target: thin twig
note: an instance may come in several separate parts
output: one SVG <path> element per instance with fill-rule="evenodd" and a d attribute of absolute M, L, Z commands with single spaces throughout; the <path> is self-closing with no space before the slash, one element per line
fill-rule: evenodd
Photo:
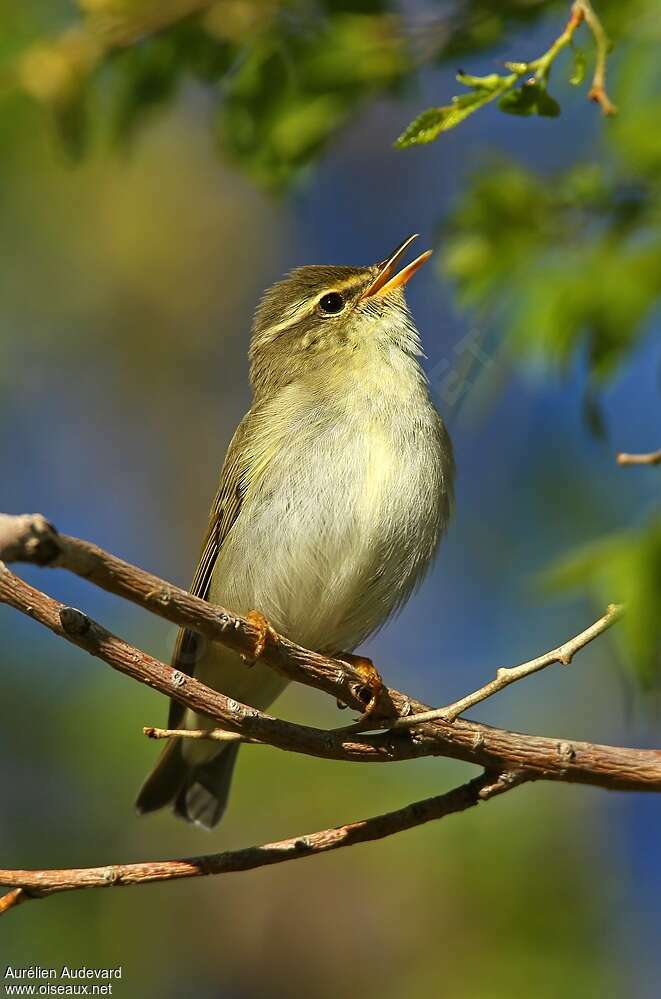
<path fill-rule="evenodd" d="M 552 64 L 558 55 L 564 48 L 572 43 L 574 35 L 584 18 L 584 12 L 579 1 L 572 5 L 570 17 L 562 33 L 542 56 L 527 64 L 521 64 L 526 66 L 525 70 L 519 73 L 519 77 L 528 72 L 534 71 L 536 80 L 543 81 L 547 79 Z"/>
<path fill-rule="evenodd" d="M 0 897 L 0 915 L 21 904 L 29 900 L 31 896 L 22 888 L 16 888 Z"/>
<path fill-rule="evenodd" d="M 629 453 L 621 452 L 617 454 L 617 463 L 622 466 L 631 465 L 656 465 L 661 464 L 661 449 L 656 451 L 647 453 Z"/>
<path fill-rule="evenodd" d="M 617 108 L 610 99 L 606 91 L 606 71 L 607 59 L 610 48 L 610 42 L 601 22 L 593 8 L 590 0 L 576 0 L 575 6 L 581 10 L 586 22 L 594 37 L 596 50 L 595 69 L 591 87 L 588 94 L 589 99 L 599 104 L 604 115 L 611 116 L 617 114 Z"/>
<path fill-rule="evenodd" d="M 150 726 L 145 726 L 142 733 L 149 738 L 157 740 L 163 739 L 182 738 L 194 740 L 205 740 L 223 742 L 246 742 L 260 744 L 260 740 L 248 738 L 237 732 L 231 732 L 221 729 L 201 729 L 197 730 L 169 729 Z"/>
<path fill-rule="evenodd" d="M 375 841 L 467 809 L 507 791 L 530 779 L 524 772 L 497 774 L 486 772 L 480 776 L 446 793 L 414 803 L 397 810 L 340 826 L 263 845 L 186 859 L 117 865 L 92 868 L 55 870 L 0 870 L 0 885 L 15 888 L 0 900 L 0 913 L 21 902 L 65 891 L 93 888 L 123 887 L 133 885 L 215 875 L 247 870 L 317 855 L 364 842 Z"/>
<path fill-rule="evenodd" d="M 494 679 L 471 693 L 448 705 L 416 715 L 409 715 L 394 722 L 392 728 L 396 729 L 409 728 L 421 723 L 437 720 L 453 723 L 461 714 L 515 682 L 556 663 L 568 666 L 577 652 L 613 625 L 621 616 L 624 609 L 622 605 L 611 604 L 604 615 L 582 632 L 558 647 L 534 659 L 514 667 L 499 668 Z"/>

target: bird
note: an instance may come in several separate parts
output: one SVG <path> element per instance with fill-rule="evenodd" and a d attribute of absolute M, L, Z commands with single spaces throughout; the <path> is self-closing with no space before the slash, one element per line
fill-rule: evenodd
<path fill-rule="evenodd" d="M 298 644 L 327 655 L 350 654 L 401 608 L 427 573 L 448 523 L 453 503 L 454 459 L 449 434 L 433 403 L 423 366 L 421 341 L 403 294 L 407 283 L 432 254 L 427 250 L 398 271 L 397 266 L 417 235 L 410 236 L 381 262 L 367 266 L 306 265 L 295 269 L 265 293 L 256 310 L 249 351 L 252 405 L 236 430 L 228 448 L 191 589 L 194 595 L 261 621 Z M 135 806 L 141 815 L 170 805 L 176 815 L 211 830 L 225 812 L 238 743 L 172 738 L 139 791 Z M 181 628 L 173 651 L 172 666 L 239 702 L 264 711 L 285 688 L 287 681 L 260 659 L 248 666 L 238 653 Z M 215 721 L 171 700 L 169 728 L 215 729 Z"/>

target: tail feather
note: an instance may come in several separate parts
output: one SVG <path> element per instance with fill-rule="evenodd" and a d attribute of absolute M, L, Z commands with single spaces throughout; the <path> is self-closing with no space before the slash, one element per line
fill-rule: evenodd
<path fill-rule="evenodd" d="M 238 744 L 231 744 L 218 755 L 208 762 L 192 767 L 188 772 L 186 780 L 180 789 L 174 802 L 174 812 L 181 817 L 209 829 L 217 825 L 226 810 L 233 772 L 239 747 Z"/>
<path fill-rule="evenodd" d="M 192 764 L 184 759 L 180 739 L 173 739 L 168 744 L 140 790 L 136 800 L 136 808 L 140 814 L 146 814 L 171 804 L 175 813 L 186 820 L 211 829 L 219 822 L 226 808 L 235 763 L 239 748 L 238 744 L 230 744 L 209 760 L 199 764 Z"/>
<path fill-rule="evenodd" d="M 169 804 L 187 778 L 189 768 L 183 758 L 182 748 L 180 739 L 172 739 L 168 743 L 140 789 L 135 803 L 137 811 L 142 815 L 159 809 Z"/>

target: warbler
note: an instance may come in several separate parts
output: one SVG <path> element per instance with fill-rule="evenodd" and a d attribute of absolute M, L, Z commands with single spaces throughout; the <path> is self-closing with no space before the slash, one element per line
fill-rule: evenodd
<path fill-rule="evenodd" d="M 409 237 L 384 261 L 367 267 L 314 265 L 299 267 L 265 293 L 255 314 L 249 355 L 253 402 L 228 448 L 191 592 L 243 615 L 257 610 L 275 630 L 303 646 L 327 654 L 350 653 L 404 604 L 429 567 L 448 521 L 452 503 L 454 464 L 450 438 L 432 402 L 421 362 L 421 341 L 404 299 L 404 286 L 432 253 L 428 250 L 397 272 L 396 266 L 416 236 Z M 215 826 L 225 810 L 238 744 L 204 740 L 171 739 L 139 792 L 136 809 L 143 814 L 171 804 L 177 815 L 208 828 Z M 238 701 L 263 710 L 282 692 L 287 681 L 259 659 L 251 667 L 236 653 L 183 629 L 178 635 L 172 665 Z M 170 728 L 206 729 L 216 727 L 212 719 L 171 702 Z"/>

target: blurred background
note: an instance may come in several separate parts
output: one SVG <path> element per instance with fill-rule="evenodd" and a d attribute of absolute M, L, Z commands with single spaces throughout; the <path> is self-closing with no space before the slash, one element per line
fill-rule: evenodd
<path fill-rule="evenodd" d="M 660 447 L 661 156 L 657 9 L 652 0 L 596 5 L 616 46 L 609 62 L 609 91 L 621 114 L 607 121 L 570 80 L 583 56 L 558 58 L 549 83 L 561 117 L 514 116 L 489 105 L 429 146 L 397 150 L 392 143 L 417 113 L 460 92 L 455 70 L 484 75 L 542 54 L 562 31 L 570 5 L 531 0 L 436 2 L 237 0 L 86 0 L 74 3 L 0 1 L 0 510 L 42 512 L 60 526 L 182 585 L 188 585 L 227 442 L 249 403 L 246 356 L 252 313 L 261 291 L 295 264 L 375 262 L 413 230 L 436 255 L 410 286 L 409 303 L 422 333 L 432 391 L 454 439 L 458 468 L 457 511 L 434 571 L 405 611 L 364 648 L 390 683 L 434 704 L 444 704 L 492 677 L 495 668 L 538 655 L 589 624 L 613 600 L 629 601 L 627 620 L 579 655 L 570 671 L 553 668 L 475 709 L 476 719 L 538 734 L 641 746 L 658 744 L 661 544 L 658 468 L 618 468 L 615 453 Z M 214 879 L 120 891 L 64 894 L 7 915 L 0 944 L 2 964 L 124 966 L 119 997 L 441 996 L 453 999 L 658 997 L 661 897 L 659 798 L 540 783 L 466 814 L 383 841 L 299 863 Z M 263 842 L 359 818 L 444 790 L 475 771 L 444 759 L 372 768 L 315 760 L 257 746 L 242 749 L 228 818 L 210 835 L 164 814 L 137 819 L 133 797 L 158 748 L 141 736 L 142 725 L 164 723 L 165 699 L 116 674 L 7 609 L 0 607 L 2 695 L 0 844 L 3 867 L 81 866 L 195 854 Z M 163 659 L 169 656 L 175 629 L 62 573 L 21 569 L 25 577 Z M 297 688 L 277 702 L 281 716 L 330 727 L 347 721 L 323 695 Z M 577 38 L 592 72 L 593 44 L 584 28 Z"/>

